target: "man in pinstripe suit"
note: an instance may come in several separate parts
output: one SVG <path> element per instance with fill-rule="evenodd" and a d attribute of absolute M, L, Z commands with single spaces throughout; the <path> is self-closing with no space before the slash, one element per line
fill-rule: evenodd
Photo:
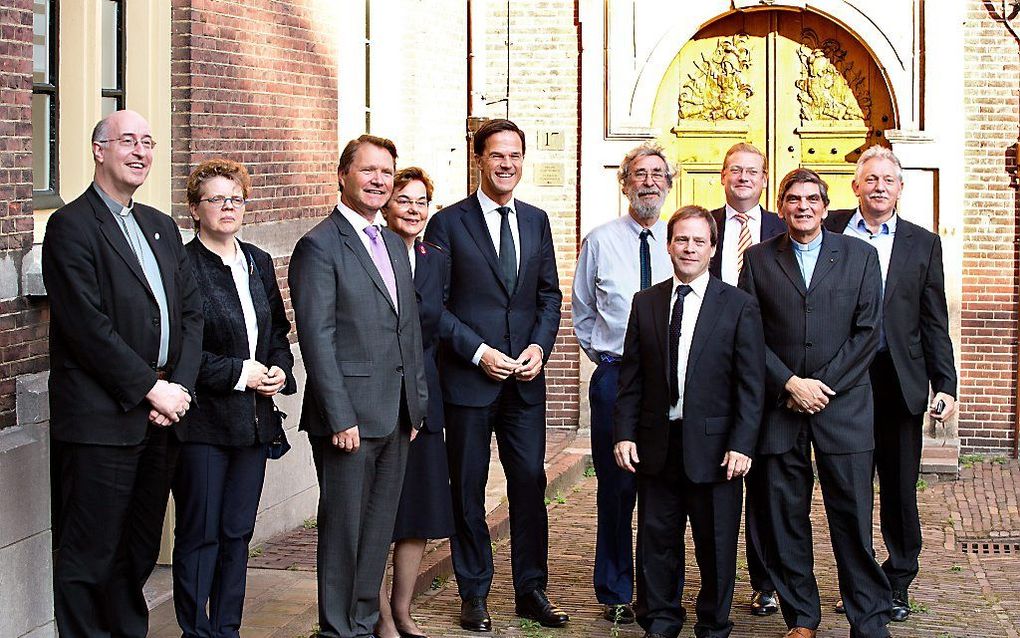
<path fill-rule="evenodd" d="M 765 413 L 758 448 L 764 479 L 770 486 L 767 519 L 773 529 L 772 546 L 766 553 L 767 567 L 777 588 L 789 637 L 814 638 L 821 619 L 820 602 L 813 570 L 810 505 L 813 490 L 812 447 L 823 495 L 845 608 L 854 638 L 887 638 L 891 595 L 889 583 L 873 555 L 871 528 L 873 501 L 872 468 L 874 437 L 872 425 L 873 405 L 868 371 L 879 342 L 881 284 L 878 253 L 863 241 L 822 230 L 828 207 L 827 184 L 813 170 L 797 169 L 786 175 L 779 187 L 778 206 L 789 232 L 747 250 L 739 285 L 756 297 L 761 309 L 766 345 Z"/>

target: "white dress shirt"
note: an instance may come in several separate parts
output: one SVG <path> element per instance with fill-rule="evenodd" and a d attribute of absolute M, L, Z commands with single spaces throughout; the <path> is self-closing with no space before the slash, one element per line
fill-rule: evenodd
<path fill-rule="evenodd" d="M 694 330 L 707 287 L 710 275 L 707 270 L 688 284 L 693 290 L 685 296 L 684 301 L 678 352 L 677 368 L 679 395 L 678 401 L 670 408 L 668 418 L 674 420 L 683 419 L 684 388 L 686 377 L 688 359 Z M 682 283 L 674 274 L 669 313 L 666 319 L 668 324 L 672 316 L 673 307 L 677 300 L 677 289 Z"/>
<path fill-rule="evenodd" d="M 486 195 L 482 190 L 478 189 L 476 193 L 483 215 L 484 220 L 498 258 L 500 250 L 500 237 L 501 215 L 497 209 L 501 206 Z M 518 272 L 521 257 L 519 229 L 514 197 L 504 205 L 510 209 L 508 216 L 511 233 L 513 238 Z"/>
<path fill-rule="evenodd" d="M 387 226 L 381 212 L 377 211 L 374 221 L 370 222 L 361 215 L 341 202 L 337 202 L 337 208 L 344 218 L 353 226 L 356 233 L 370 256 L 372 255 L 371 240 L 368 235 L 364 230 L 371 225 L 375 225 L 381 228 Z"/>
<path fill-rule="evenodd" d="M 725 228 L 723 236 L 721 271 L 721 280 L 736 287 L 739 277 L 736 260 L 741 224 L 735 216 L 739 213 L 728 204 L 725 205 Z M 760 243 L 761 233 L 762 213 L 760 205 L 756 205 L 745 213 L 748 218 L 747 224 L 753 246 Z"/>

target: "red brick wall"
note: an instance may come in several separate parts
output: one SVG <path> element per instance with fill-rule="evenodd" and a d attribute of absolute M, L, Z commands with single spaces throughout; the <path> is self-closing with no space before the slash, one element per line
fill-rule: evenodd
<path fill-rule="evenodd" d="M 1018 249 L 1015 242 L 1020 221 L 1020 205 L 1015 174 L 1015 148 L 1020 120 L 1018 44 L 1001 23 L 994 20 L 988 7 L 1001 4 L 969 0 L 965 26 L 965 168 L 963 286 L 961 317 L 960 437 L 964 452 L 1000 452 L 1013 449 L 1017 361 L 1017 313 Z"/>
<path fill-rule="evenodd" d="M 244 163 L 252 173 L 253 192 L 246 216 L 247 223 L 326 215 L 336 202 L 337 120 L 337 91 L 336 58 L 331 26 L 316 17 L 312 0 L 173 0 L 172 27 L 172 70 L 173 132 L 172 165 L 174 215 L 188 225 L 184 194 L 187 176 L 196 163 L 213 156 L 225 156 Z"/>
<path fill-rule="evenodd" d="M 31 248 L 33 235 L 31 138 L 32 42 L 33 4 L 31 0 L 4 0 L 0 15 L 0 257 L 16 260 L 20 268 L 22 256 Z M 17 298 L 0 301 L 0 429 L 15 424 L 15 379 L 18 375 L 46 370 L 48 363 L 48 306 L 43 302 Z"/>

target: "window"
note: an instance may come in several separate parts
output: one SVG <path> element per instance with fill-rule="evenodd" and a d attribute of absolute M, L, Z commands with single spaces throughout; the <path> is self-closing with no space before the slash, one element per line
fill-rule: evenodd
<path fill-rule="evenodd" d="M 63 205 L 58 196 L 58 142 L 57 39 L 57 0 L 35 0 L 33 6 L 33 90 L 31 107 L 33 128 L 32 141 L 33 171 L 33 196 L 35 208 L 51 208 Z"/>
<path fill-rule="evenodd" d="M 124 109 L 125 100 L 124 93 L 124 0 L 102 0 L 102 90 L 102 116 L 104 117 L 115 111 Z"/>

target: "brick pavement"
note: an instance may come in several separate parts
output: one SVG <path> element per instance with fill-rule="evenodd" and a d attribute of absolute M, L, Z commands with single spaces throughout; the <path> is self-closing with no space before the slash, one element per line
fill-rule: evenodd
<path fill-rule="evenodd" d="M 920 496 L 925 542 L 920 575 L 911 592 L 916 610 L 910 621 L 889 627 L 894 637 L 955 638 L 978 636 L 1004 636 L 1020 638 L 1020 580 L 1017 576 L 1020 546 L 1020 512 L 1017 507 L 1017 489 L 1020 485 L 1020 466 L 1016 461 L 981 462 L 961 471 L 960 480 L 941 482 L 930 476 Z M 590 587 L 594 538 L 595 478 L 583 478 L 550 503 L 550 597 L 573 616 L 569 627 L 560 631 L 535 627 L 514 617 L 509 569 L 509 540 L 495 543 L 496 575 L 489 601 L 494 623 L 493 636 L 531 638 L 640 637 L 641 631 L 633 625 L 617 628 L 600 618 Z M 289 569 L 250 568 L 243 637 L 293 637 L 308 634 L 315 622 L 315 576 L 300 564 Z M 838 596 L 833 562 L 819 489 L 815 490 L 814 516 L 816 569 L 823 605 L 823 621 L 818 637 L 848 636 L 846 619 L 829 611 Z M 416 599 L 414 614 L 432 637 L 479 637 L 459 629 L 456 623 L 459 602 L 452 577 Z M 782 636 L 785 630 L 779 616 L 757 620 L 746 613 L 745 604 L 750 592 L 744 561 L 739 559 L 733 637 Z M 176 635 L 169 602 L 154 610 L 152 635 L 160 638 Z M 963 553 L 961 541 L 990 540 L 1011 553 L 994 555 Z M 698 585 L 688 533 L 689 578 L 683 603 L 691 612 Z M 308 545 L 293 545 L 294 554 L 308 553 Z M 694 635 L 689 625 L 680 636 Z M 300 539 L 308 534 L 302 530 L 294 537 Z"/>

